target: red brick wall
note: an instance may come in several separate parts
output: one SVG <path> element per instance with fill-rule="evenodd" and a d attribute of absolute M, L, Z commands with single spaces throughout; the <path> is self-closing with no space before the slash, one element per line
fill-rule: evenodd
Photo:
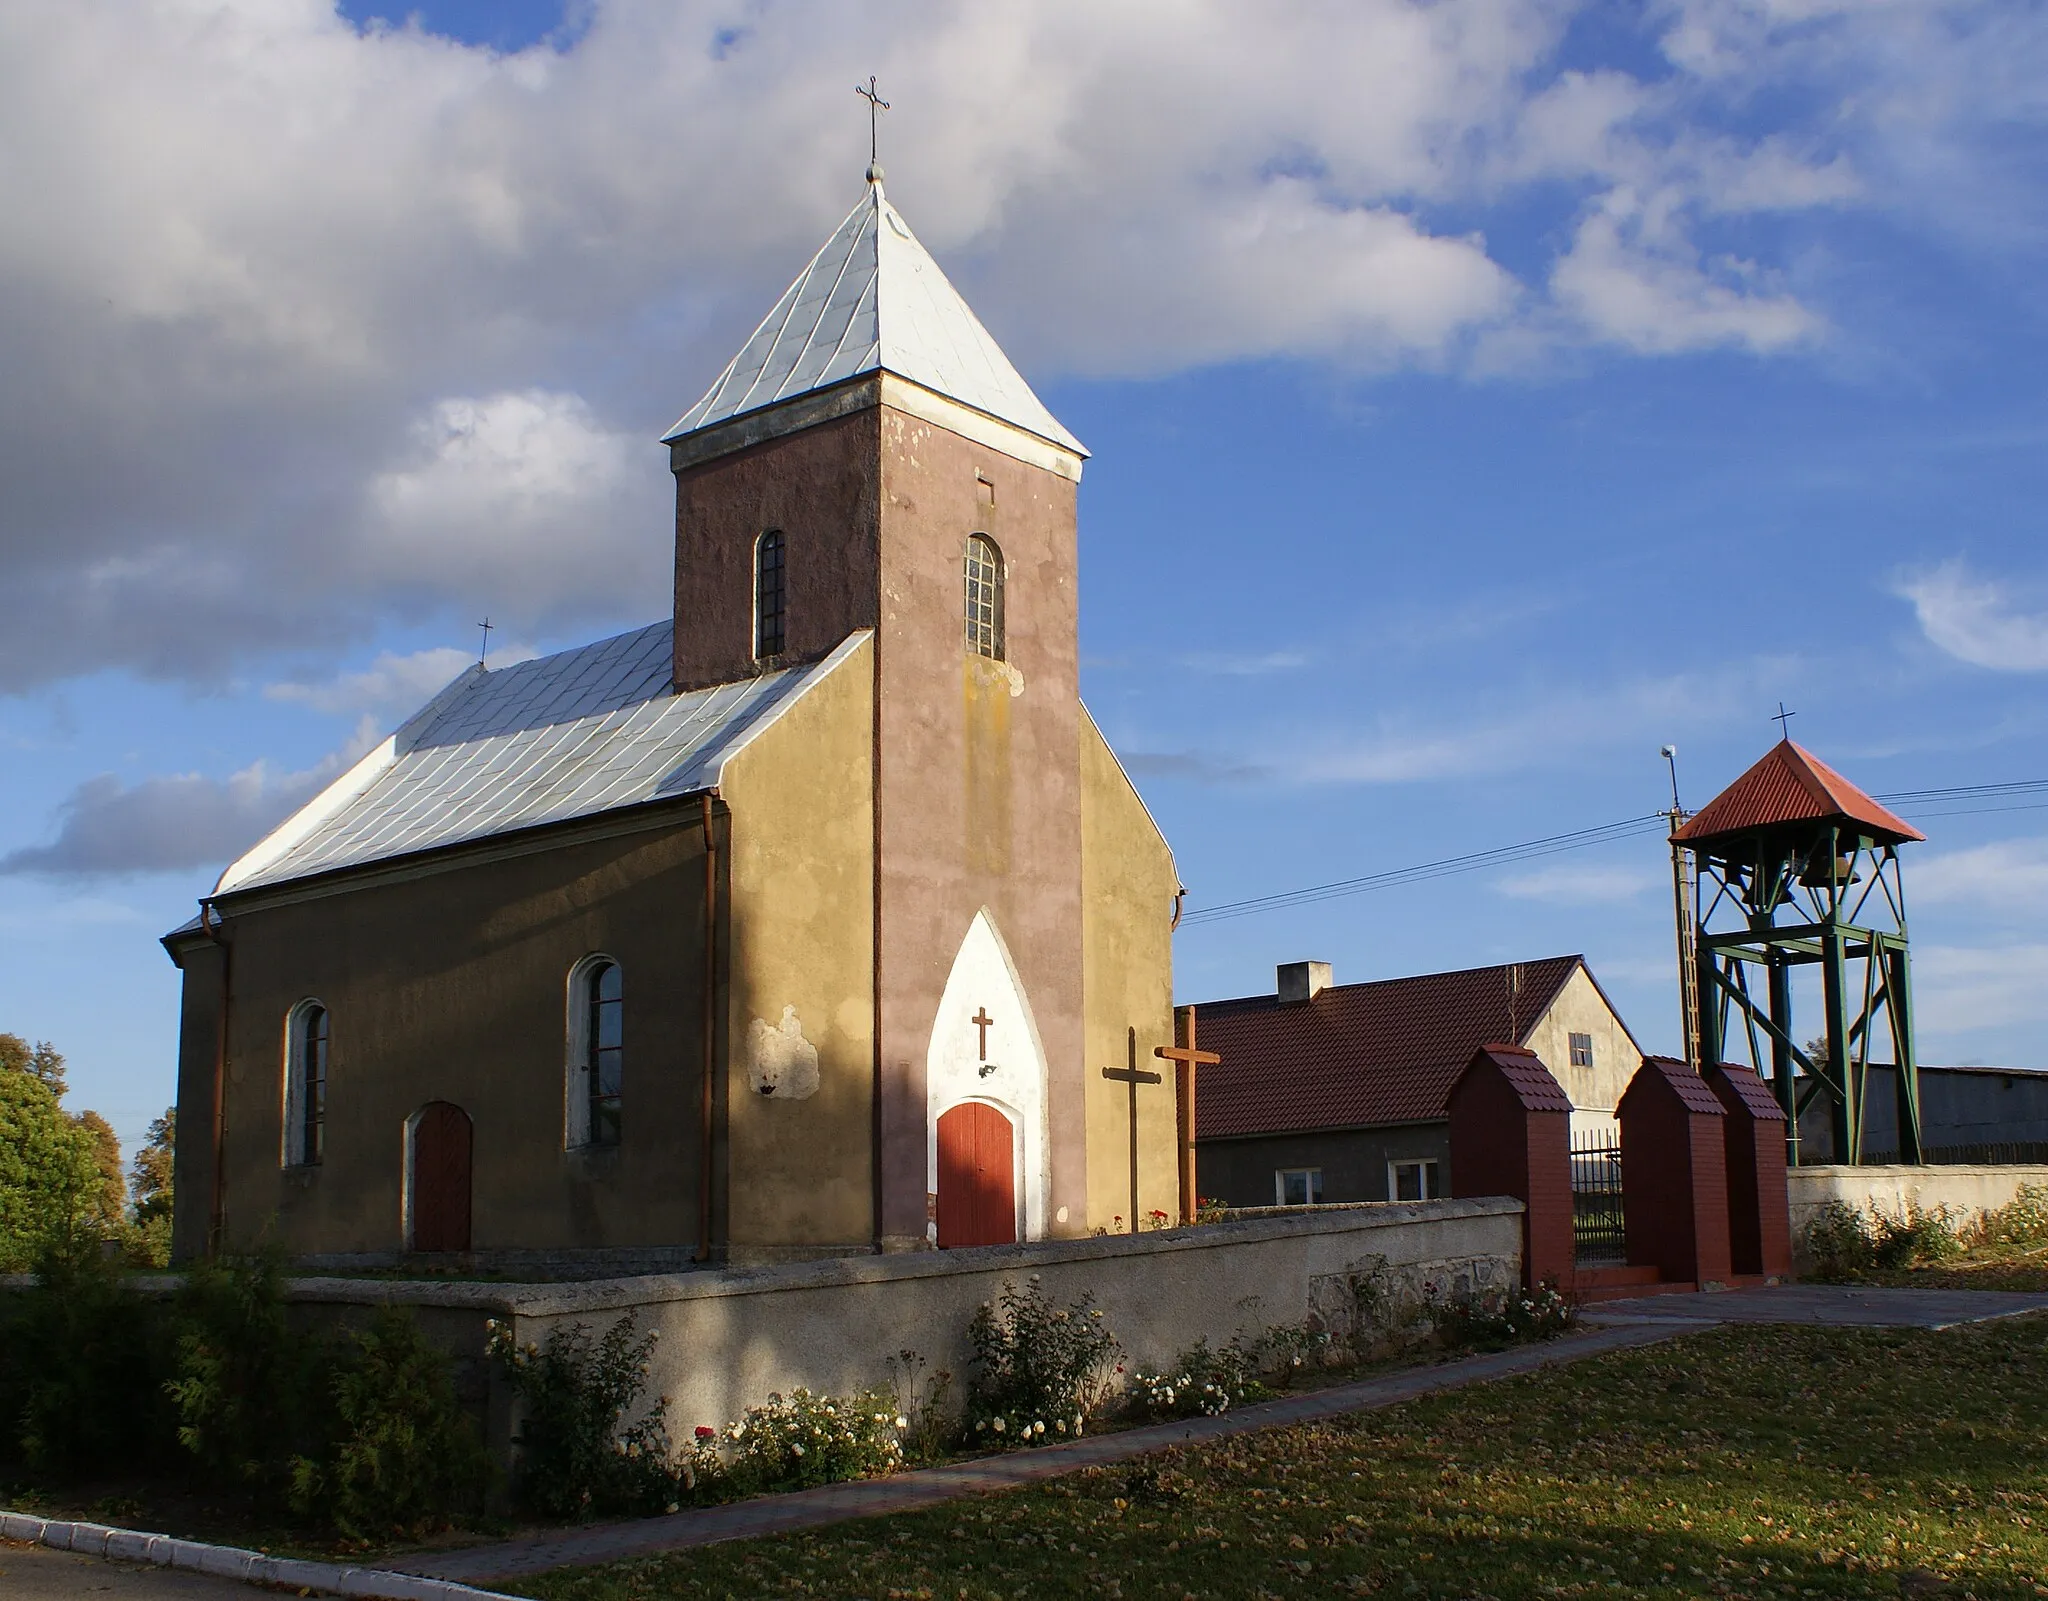
<path fill-rule="evenodd" d="M 1737 1274 L 1787 1277 L 1792 1272 L 1783 1120 L 1758 1117 L 1721 1068 L 1710 1067 L 1705 1076 L 1726 1110 L 1725 1141 L 1732 1270 Z"/>
<path fill-rule="evenodd" d="M 1656 1267 L 1664 1281 L 1724 1284 L 1731 1275 L 1724 1115 L 1712 1115 L 1688 1108 L 1654 1066 L 1644 1065 L 1620 1105 L 1625 1223 L 1629 1264 Z"/>
<path fill-rule="evenodd" d="M 1524 1202 L 1523 1237 L 1524 1283 L 1531 1287 L 1546 1281 L 1568 1286 L 1574 1273 L 1575 1249 L 1569 1162 L 1569 1113 L 1529 1110 L 1498 1069 L 1482 1054 L 1464 1072 L 1449 1096 L 1451 1195 L 1458 1197 L 1509 1195 Z"/>

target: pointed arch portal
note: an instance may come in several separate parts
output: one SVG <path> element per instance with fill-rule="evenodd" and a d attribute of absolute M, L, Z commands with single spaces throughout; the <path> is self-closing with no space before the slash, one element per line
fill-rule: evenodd
<path fill-rule="evenodd" d="M 933 1025 L 927 1059 L 927 1134 L 931 1240 L 942 1246 L 999 1243 L 1044 1236 L 1048 1176 L 1046 1128 L 1046 1060 L 1025 990 L 990 913 L 985 907 L 974 916 L 954 959 Z"/>

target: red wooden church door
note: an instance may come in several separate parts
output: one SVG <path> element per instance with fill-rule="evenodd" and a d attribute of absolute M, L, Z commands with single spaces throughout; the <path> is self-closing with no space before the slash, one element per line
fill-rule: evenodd
<path fill-rule="evenodd" d="M 457 1252 L 471 1249 L 471 1178 L 473 1137 L 471 1120 L 460 1107 L 442 1101 L 426 1105 L 415 1120 L 413 1140 L 413 1249 L 422 1252 Z"/>
<path fill-rule="evenodd" d="M 938 1120 L 938 1245 L 942 1248 L 1014 1243 L 1017 1238 L 1013 1160 L 1013 1126 L 1001 1112 L 983 1103 L 967 1101 L 948 1110 Z"/>

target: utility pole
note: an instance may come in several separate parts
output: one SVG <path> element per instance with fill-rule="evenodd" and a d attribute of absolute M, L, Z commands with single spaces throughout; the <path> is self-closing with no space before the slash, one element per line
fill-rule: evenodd
<path fill-rule="evenodd" d="M 1676 746 L 1664 745 L 1659 752 L 1666 762 L 1670 778 L 1672 805 L 1668 812 L 1671 831 L 1670 846 L 1674 895 L 1674 910 L 1685 1061 L 1694 1074 L 1702 1071 L 1697 952 L 1697 929 L 1688 852 L 1675 836 L 1688 817 L 1681 805 L 1675 764 Z"/>

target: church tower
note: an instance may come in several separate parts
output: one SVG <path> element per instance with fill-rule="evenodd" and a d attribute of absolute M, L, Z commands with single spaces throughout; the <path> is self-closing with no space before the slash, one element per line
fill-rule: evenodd
<path fill-rule="evenodd" d="M 1090 1220 L 1090 1107 L 1103 1097 L 1084 995 L 1083 768 L 1094 733 L 1078 700 L 1076 492 L 1087 451 L 1043 406 L 885 196 L 877 168 L 865 194 L 704 395 L 666 437 L 677 485 L 674 678 L 682 692 L 821 659 L 864 630 L 871 636 L 871 1017 L 875 1235 L 885 1250 L 981 1241 L 975 1219 L 943 1216 L 941 1169 L 994 1160 L 1008 1140 L 1017 1222 L 1026 1237 L 1084 1232 Z M 738 1187 L 745 1162 L 737 1126 L 731 1168 Z M 1145 1016 L 1146 1049 L 1167 1020 Z"/>

